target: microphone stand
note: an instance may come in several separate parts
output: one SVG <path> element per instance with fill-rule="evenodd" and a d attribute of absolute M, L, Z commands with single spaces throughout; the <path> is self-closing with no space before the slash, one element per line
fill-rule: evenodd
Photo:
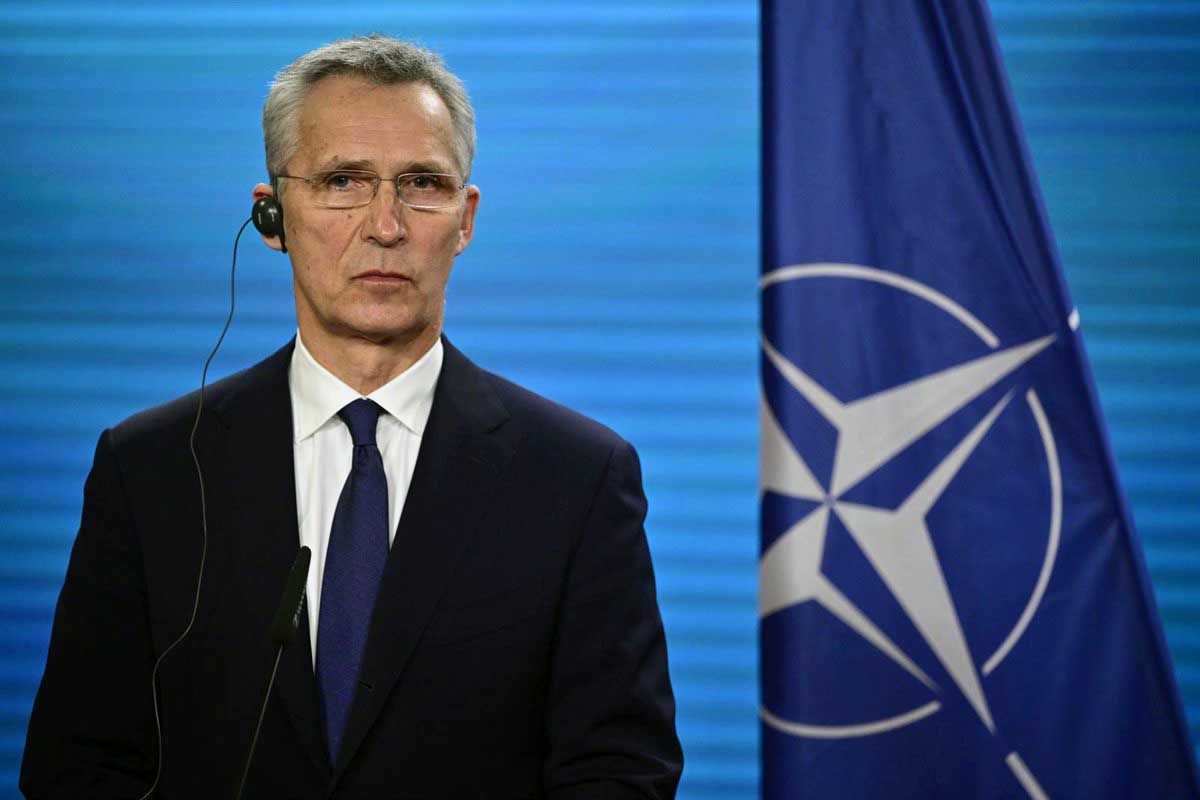
<path fill-rule="evenodd" d="M 273 666 L 254 733 L 249 747 L 235 799 L 241 800 L 273 686 L 283 651 L 295 637 L 299 624 L 311 552 L 307 546 L 301 546 L 287 578 L 280 604 L 271 627 L 271 640 L 277 647 Z"/>

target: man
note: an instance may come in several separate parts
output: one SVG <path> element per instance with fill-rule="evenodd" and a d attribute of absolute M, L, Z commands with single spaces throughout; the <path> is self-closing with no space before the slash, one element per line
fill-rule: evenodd
<path fill-rule="evenodd" d="M 197 394 L 138 415 L 102 434 L 85 491 L 83 518 L 56 613 L 47 667 L 31 719 L 20 785 L 29 797 L 139 797 L 152 786 L 158 765 L 156 713 L 161 717 L 162 769 L 156 796 L 208 798 L 233 795 L 275 654 L 266 632 L 298 544 L 313 548 L 301 636 L 284 653 L 247 784 L 246 797 L 499 797 L 604 798 L 673 796 L 682 763 L 649 555 L 642 527 L 645 509 L 636 454 L 613 432 L 479 369 L 441 337 L 445 289 L 452 262 L 470 243 L 480 192 L 468 182 L 474 146 L 473 114 L 461 84 L 431 52 L 382 36 L 342 40 L 302 57 L 278 75 L 263 112 L 269 183 L 255 186 L 254 199 L 274 198 L 283 212 L 282 231 L 263 240 L 291 256 L 299 336 L 267 360 L 208 388 L 194 440 L 206 497 L 202 506 L 188 441 L 197 412 Z M 158 669 L 159 707 L 150 692 L 153 663 L 188 625 L 198 595 L 194 625 Z"/>

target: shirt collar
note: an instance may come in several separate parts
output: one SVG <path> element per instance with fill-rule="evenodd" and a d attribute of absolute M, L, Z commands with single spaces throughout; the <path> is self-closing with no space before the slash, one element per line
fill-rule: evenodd
<path fill-rule="evenodd" d="M 319 364 L 308 351 L 298 332 L 288 374 L 292 402 L 294 441 L 298 443 L 312 435 L 346 405 L 362 396 Z M 406 370 L 367 396 L 417 436 L 422 436 L 432 406 L 434 391 L 443 361 L 444 350 L 440 337 L 425 354 Z"/>

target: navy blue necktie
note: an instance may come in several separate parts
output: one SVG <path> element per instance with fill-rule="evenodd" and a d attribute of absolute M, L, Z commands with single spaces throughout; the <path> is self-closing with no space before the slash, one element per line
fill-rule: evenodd
<path fill-rule="evenodd" d="M 342 490 L 335 512 L 328 542 L 320 600 L 316 668 L 330 762 L 336 764 L 347 719 L 356 693 L 372 612 L 389 549 L 387 484 L 381 454 L 376 444 L 376 424 L 382 409 L 371 400 L 359 399 L 347 405 L 338 413 L 350 430 L 354 446 L 351 470 Z"/>

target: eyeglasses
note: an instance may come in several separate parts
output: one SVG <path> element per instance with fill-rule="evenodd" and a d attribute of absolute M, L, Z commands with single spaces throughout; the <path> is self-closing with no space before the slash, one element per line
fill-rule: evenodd
<path fill-rule="evenodd" d="M 313 190 L 315 203 L 324 207 L 342 209 L 361 207 L 371 203 L 378 191 L 381 181 L 395 182 L 398 197 L 405 205 L 417 209 L 439 209 L 455 205 L 462 191 L 467 186 L 455 175 L 427 173 L 411 173 L 398 175 L 394 178 L 385 178 L 373 172 L 360 170 L 331 170 L 317 173 L 310 177 L 279 174 L 275 177 L 289 178 L 303 181 Z"/>

